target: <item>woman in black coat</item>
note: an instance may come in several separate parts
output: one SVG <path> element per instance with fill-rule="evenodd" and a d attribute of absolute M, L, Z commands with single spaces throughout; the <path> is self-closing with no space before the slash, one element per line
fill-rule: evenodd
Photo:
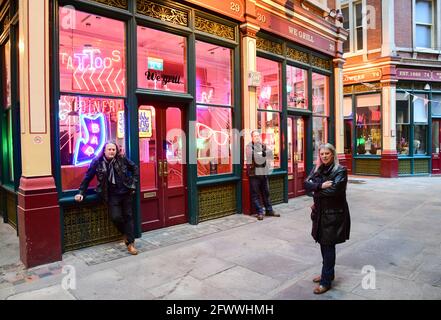
<path fill-rule="evenodd" d="M 308 193 L 312 193 L 314 201 L 311 214 L 312 224 L 312 236 L 316 242 L 320 243 L 323 261 L 322 274 L 312 280 L 316 283 L 320 285 L 314 289 L 314 294 L 321 294 L 329 290 L 334 279 L 335 255 L 335 245 L 344 242 L 349 239 L 350 229 L 350 217 L 349 210 L 346 198 L 347 175 L 347 171 L 345 167 L 339 165 L 336 151 L 333 145 L 327 143 L 319 147 L 319 155 L 316 165 L 304 182 L 305 189 Z"/>

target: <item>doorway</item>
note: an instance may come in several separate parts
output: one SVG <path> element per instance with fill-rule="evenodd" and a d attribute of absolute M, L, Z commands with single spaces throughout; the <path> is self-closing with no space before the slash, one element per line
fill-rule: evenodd
<path fill-rule="evenodd" d="M 440 142 L 441 138 L 441 119 L 433 119 L 432 126 L 432 174 L 441 174 L 441 146 Z"/>
<path fill-rule="evenodd" d="M 142 232 L 146 231 L 188 222 L 187 212 L 185 150 L 184 111 L 183 106 L 148 105 L 144 104 L 138 107 L 139 141 L 140 187 L 140 206 L 141 226 Z"/>
<path fill-rule="evenodd" d="M 300 116 L 288 116 L 288 166 L 288 197 L 291 198 L 303 195 L 305 194 L 303 183 L 306 176 L 305 173 L 306 168 L 305 165 L 305 119 Z"/>

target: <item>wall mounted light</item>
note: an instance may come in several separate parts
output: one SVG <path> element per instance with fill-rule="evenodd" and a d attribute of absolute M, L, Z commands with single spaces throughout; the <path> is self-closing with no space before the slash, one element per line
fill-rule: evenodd
<path fill-rule="evenodd" d="M 424 87 L 424 90 L 430 90 L 431 88 L 430 84 L 428 83 L 426 83 Z"/>

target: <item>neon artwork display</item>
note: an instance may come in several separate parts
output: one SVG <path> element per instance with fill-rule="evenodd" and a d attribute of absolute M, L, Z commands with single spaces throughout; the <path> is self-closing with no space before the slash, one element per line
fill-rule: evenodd
<path fill-rule="evenodd" d="M 139 125 L 139 137 L 142 138 L 150 138 L 152 135 L 152 114 L 151 110 L 146 110 L 140 109 L 139 111 L 138 109 Z"/>
<path fill-rule="evenodd" d="M 74 155 L 74 166 L 82 166 L 87 164 L 91 162 L 93 158 L 97 156 L 101 151 L 105 143 L 106 135 L 105 115 L 101 113 L 94 116 L 80 115 L 80 125 L 83 131 L 83 137 L 77 140 Z"/>

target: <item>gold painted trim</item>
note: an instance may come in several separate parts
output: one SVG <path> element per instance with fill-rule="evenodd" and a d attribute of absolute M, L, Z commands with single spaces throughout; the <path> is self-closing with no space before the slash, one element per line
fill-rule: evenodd
<path fill-rule="evenodd" d="M 229 26 L 216 22 L 197 16 L 195 18 L 195 28 L 196 30 L 212 34 L 226 39 L 235 41 L 236 40 L 235 31 L 234 27 Z"/>
<path fill-rule="evenodd" d="M 283 51 L 282 44 L 270 41 L 270 40 L 265 39 L 258 37 L 256 39 L 256 44 L 258 49 L 274 53 L 279 55 L 283 55 Z"/>
<path fill-rule="evenodd" d="M 137 13 L 139 13 L 159 20 L 187 27 L 189 22 L 188 18 L 188 14 L 187 12 L 163 5 L 146 0 L 137 0 Z"/>
<path fill-rule="evenodd" d="M 309 64 L 309 54 L 304 52 L 293 48 L 287 47 L 287 57 L 296 61 L 303 62 L 301 63 Z"/>
<path fill-rule="evenodd" d="M 90 0 L 92 1 L 107 5 L 113 7 L 119 8 L 121 9 L 128 10 L 128 0 Z"/>
<path fill-rule="evenodd" d="M 328 70 L 332 70 L 331 67 L 331 61 L 329 60 L 323 59 L 319 57 L 312 55 L 311 58 L 311 65 L 322 69 Z"/>

